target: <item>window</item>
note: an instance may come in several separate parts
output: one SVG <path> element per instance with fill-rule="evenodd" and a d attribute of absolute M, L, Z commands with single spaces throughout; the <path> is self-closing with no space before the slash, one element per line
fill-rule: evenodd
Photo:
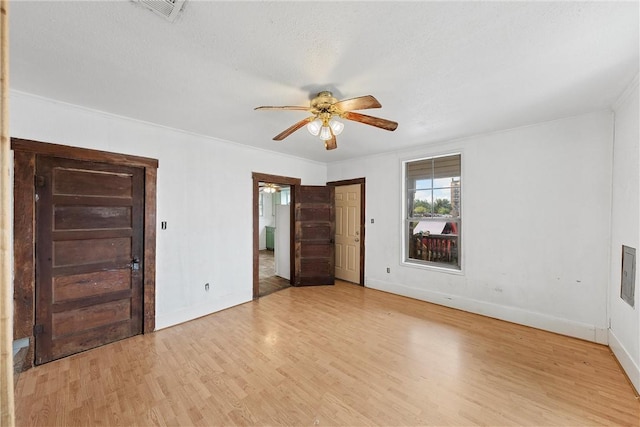
<path fill-rule="evenodd" d="M 285 205 L 290 205 L 291 197 L 291 188 L 289 187 L 283 187 L 280 193 L 280 204 Z"/>
<path fill-rule="evenodd" d="M 280 191 L 272 194 L 271 196 L 272 204 L 272 216 L 275 216 L 276 208 L 277 205 L 290 205 L 291 197 L 291 187 L 281 187 Z"/>
<path fill-rule="evenodd" d="M 437 266 L 460 270 L 461 196 L 461 154 L 454 154 L 405 162 L 405 183 L 406 187 L 405 202 L 406 209 L 405 224 L 405 262 Z"/>

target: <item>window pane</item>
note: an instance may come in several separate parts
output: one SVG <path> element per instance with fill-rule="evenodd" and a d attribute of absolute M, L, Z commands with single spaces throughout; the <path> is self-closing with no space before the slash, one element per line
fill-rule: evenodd
<path fill-rule="evenodd" d="M 410 237 L 408 259 L 442 264 L 459 269 L 459 246 L 458 223 L 454 221 L 438 220 L 409 221 L 409 235 Z"/>
<path fill-rule="evenodd" d="M 445 178 L 440 178 L 433 180 L 434 186 L 433 184 L 433 188 L 449 188 L 456 184 L 454 182 L 459 181 L 459 177 L 451 178 L 453 177 L 447 177 Z"/>
<path fill-rule="evenodd" d="M 433 178 L 433 159 L 426 159 L 407 163 L 407 177 L 411 179 L 429 179 Z"/>
<path fill-rule="evenodd" d="M 460 161 L 460 155 L 453 155 L 455 156 L 450 156 L 435 158 L 433 160 L 433 166 L 434 178 L 442 178 L 459 177 L 461 172 Z"/>
<path fill-rule="evenodd" d="M 285 205 L 289 205 L 290 203 L 290 188 L 288 187 L 286 188 L 282 188 L 281 192 L 280 193 L 280 203 L 278 204 Z"/>
<path fill-rule="evenodd" d="M 451 194 L 451 188 L 445 189 L 439 189 L 433 190 L 433 210 L 434 216 L 450 216 L 452 211 Z"/>
<path fill-rule="evenodd" d="M 460 154 L 455 155 L 425 159 L 409 162 L 407 165 L 407 178 L 414 179 L 444 178 L 459 177 L 461 176 Z"/>
<path fill-rule="evenodd" d="M 433 187 L 433 180 L 431 179 L 422 179 L 422 178 L 416 180 L 415 187 L 417 189 L 429 189 Z"/>
<path fill-rule="evenodd" d="M 413 196 L 411 200 L 410 213 L 410 217 L 418 217 L 431 216 L 432 210 L 432 204 L 431 202 L 432 198 L 431 194 L 431 190 L 419 190 L 412 192 Z"/>
<path fill-rule="evenodd" d="M 460 264 L 459 255 L 459 236 L 461 225 L 460 217 L 461 197 L 461 155 L 454 155 L 424 159 L 406 163 L 406 172 L 407 192 L 405 196 L 407 204 L 406 235 L 406 259 L 428 264 L 434 264 L 459 269 Z"/>
<path fill-rule="evenodd" d="M 459 176 L 458 179 L 452 182 L 450 201 L 451 199 L 452 208 L 451 215 L 455 217 L 460 217 L 461 197 L 461 188 L 460 184 L 461 182 Z"/>

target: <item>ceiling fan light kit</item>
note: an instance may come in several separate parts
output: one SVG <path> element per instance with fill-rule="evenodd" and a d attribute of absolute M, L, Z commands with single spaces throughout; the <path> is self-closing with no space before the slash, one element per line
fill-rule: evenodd
<path fill-rule="evenodd" d="M 333 136 L 330 127 L 326 126 L 323 126 L 321 129 L 320 134 L 319 136 L 321 140 L 325 141 L 331 139 Z"/>
<path fill-rule="evenodd" d="M 260 183 L 260 191 L 264 193 L 267 193 L 272 194 L 278 192 L 280 192 L 281 189 L 279 185 L 271 183 Z"/>
<path fill-rule="evenodd" d="M 336 136 L 341 134 L 344 128 L 344 124 L 332 118 L 329 122 L 329 126 L 331 129 L 334 135 L 336 135 Z"/>
<path fill-rule="evenodd" d="M 381 108 L 381 104 L 371 95 L 363 96 L 339 101 L 328 91 L 322 91 L 311 101 L 309 107 L 295 106 L 266 106 L 256 107 L 255 110 L 269 109 L 274 110 L 294 110 L 307 111 L 313 115 L 296 123 L 277 135 L 273 139 L 278 141 L 282 140 L 299 129 L 305 126 L 311 135 L 317 136 L 325 142 L 325 149 L 330 150 L 337 148 L 336 136 L 341 134 L 345 124 L 335 119 L 340 118 L 366 124 L 390 131 L 394 131 L 398 127 L 397 123 L 389 120 L 352 112 L 358 110 L 377 108 Z"/>
<path fill-rule="evenodd" d="M 322 128 L 322 121 L 319 119 L 317 119 L 312 121 L 307 125 L 307 129 L 311 135 L 315 136 L 319 135 Z"/>
<path fill-rule="evenodd" d="M 307 124 L 307 129 L 311 135 L 315 136 L 319 136 L 320 139 L 325 141 L 330 139 L 334 136 L 341 134 L 344 128 L 344 124 L 334 119 L 330 119 L 328 123 L 324 123 L 322 119 L 316 119 Z"/>

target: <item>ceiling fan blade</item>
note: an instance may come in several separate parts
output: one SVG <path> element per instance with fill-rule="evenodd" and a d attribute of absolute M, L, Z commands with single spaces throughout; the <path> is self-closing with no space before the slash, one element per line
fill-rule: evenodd
<path fill-rule="evenodd" d="M 337 148 L 337 141 L 335 135 L 332 135 L 332 138 L 328 140 L 325 141 L 325 146 L 326 150 L 332 150 Z"/>
<path fill-rule="evenodd" d="M 398 123 L 389 120 L 366 115 L 352 112 L 346 112 L 342 117 L 346 119 L 370 125 L 383 129 L 393 131 L 398 127 Z"/>
<path fill-rule="evenodd" d="M 381 108 L 381 104 L 379 103 L 377 99 L 370 95 L 366 95 L 368 96 L 363 96 L 340 101 L 334 104 L 338 109 L 345 112 L 347 111 L 367 109 L 376 108 Z"/>
<path fill-rule="evenodd" d="M 274 137 L 273 140 L 279 141 L 282 140 L 301 128 L 303 127 L 311 121 L 315 119 L 315 117 L 311 116 L 300 121 L 288 128 L 284 131 Z"/>
<path fill-rule="evenodd" d="M 254 110 L 293 110 L 308 111 L 310 107 L 296 106 L 262 106 L 254 108 Z"/>

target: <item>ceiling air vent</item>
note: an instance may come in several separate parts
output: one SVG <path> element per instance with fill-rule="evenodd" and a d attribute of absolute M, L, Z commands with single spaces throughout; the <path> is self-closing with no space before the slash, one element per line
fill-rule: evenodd
<path fill-rule="evenodd" d="M 142 5 L 146 8 L 151 10 L 157 14 L 172 22 L 174 21 L 179 13 L 182 9 L 186 0 L 133 0 Z"/>

